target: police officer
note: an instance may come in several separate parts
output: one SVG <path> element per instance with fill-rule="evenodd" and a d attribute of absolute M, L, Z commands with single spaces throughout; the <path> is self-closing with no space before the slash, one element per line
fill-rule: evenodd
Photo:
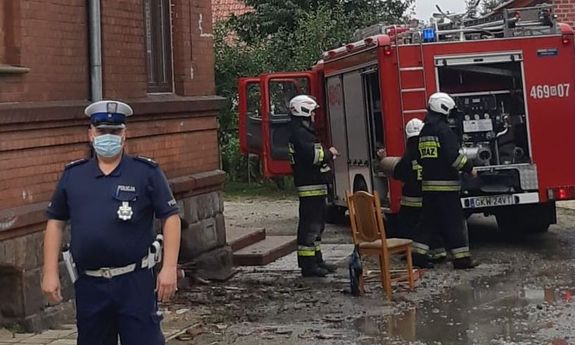
<path fill-rule="evenodd" d="M 422 168 L 417 161 L 418 155 L 418 150 L 419 136 L 424 124 L 420 119 L 415 118 L 411 120 L 406 124 L 405 129 L 407 141 L 405 153 L 398 161 L 396 157 L 387 157 L 384 148 L 376 152 L 381 159 L 381 164 L 384 171 L 387 175 L 403 182 L 397 230 L 398 237 L 412 239 L 420 221 L 422 210 L 422 193 L 421 189 L 422 173 Z M 441 245 L 441 238 L 434 237 L 429 240 L 433 241 L 432 249 L 429 253 L 431 261 L 439 261 L 446 258 L 447 255 L 445 250 Z"/>
<path fill-rule="evenodd" d="M 419 154 L 418 161 L 423 169 L 422 191 L 423 195 L 423 211 L 421 221 L 421 226 L 414 238 L 414 265 L 427 268 L 430 238 L 439 234 L 444 241 L 452 256 L 454 268 L 459 269 L 471 268 L 476 265 L 471 259 L 465 222 L 459 194 L 460 190 L 460 171 L 476 177 L 476 173 L 471 163 L 464 154 L 459 153 L 459 146 L 457 137 L 448 124 L 448 117 L 457 110 L 454 100 L 445 93 L 438 92 L 430 96 L 428 104 L 428 113 L 424 121 L 424 125 L 419 138 L 418 150 Z"/>
<path fill-rule="evenodd" d="M 338 155 L 338 151 L 333 147 L 326 149 L 317 137 L 313 126 L 315 113 L 314 112 L 318 107 L 317 103 L 312 97 L 305 95 L 300 95 L 293 98 L 290 102 L 291 119 L 290 128 L 289 150 L 290 162 L 293 170 L 294 182 L 298 192 L 299 200 L 299 217 L 297 238 L 298 248 L 298 265 L 301 269 L 303 277 L 324 277 L 328 274 L 335 271 L 335 266 L 326 263 L 323 259 L 320 245 L 322 232 L 325 226 L 326 199 L 327 193 L 327 175 L 330 170 L 329 163 Z"/>
<path fill-rule="evenodd" d="M 85 108 L 85 114 L 90 117 L 89 138 L 95 154 L 92 159 L 83 159 L 67 164 L 47 209 L 48 219 L 44 241 L 44 262 L 42 288 L 50 301 L 56 303 L 62 300 L 58 264 L 63 232 L 68 220 L 71 227 L 71 253 L 76 265 L 79 278 L 74 284 L 76 299 L 78 338 L 78 345 L 105 344 L 117 344 L 118 335 L 123 345 L 159 345 L 165 342 L 160 327 L 161 315 L 157 307 L 157 301 L 167 301 L 174 295 L 176 288 L 178 255 L 180 240 L 180 220 L 177 206 L 164 175 L 156 163 L 148 158 L 127 155 L 123 150 L 126 138 L 126 117 L 133 114 L 129 105 L 116 101 L 98 101 Z M 152 268 L 158 259 L 157 247 L 152 246 L 156 237 L 153 226 L 154 216 L 162 221 L 164 238 L 163 263 L 157 279 Z"/>

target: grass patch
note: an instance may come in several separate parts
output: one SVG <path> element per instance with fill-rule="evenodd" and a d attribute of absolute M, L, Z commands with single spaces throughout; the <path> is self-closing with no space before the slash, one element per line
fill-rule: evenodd
<path fill-rule="evenodd" d="M 274 181 L 254 182 L 249 184 L 244 182 L 226 182 L 224 188 L 224 196 L 225 200 L 259 198 L 270 199 L 297 199 L 297 194 L 291 179 L 279 186 Z"/>

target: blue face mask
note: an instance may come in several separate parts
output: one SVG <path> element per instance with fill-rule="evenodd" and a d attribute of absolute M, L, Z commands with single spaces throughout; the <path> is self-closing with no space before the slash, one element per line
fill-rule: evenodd
<path fill-rule="evenodd" d="M 95 137 L 93 142 L 93 146 L 95 151 L 99 156 L 106 157 L 113 157 L 117 155 L 121 152 L 122 148 L 122 136 L 110 134 L 100 135 Z"/>

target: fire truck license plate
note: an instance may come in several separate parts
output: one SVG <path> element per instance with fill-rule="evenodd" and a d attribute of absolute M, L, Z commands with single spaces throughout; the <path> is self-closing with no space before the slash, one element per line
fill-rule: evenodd
<path fill-rule="evenodd" d="M 513 195 L 499 195 L 495 196 L 489 196 L 475 197 L 469 198 L 469 207 L 472 208 L 490 207 L 495 206 L 511 205 L 515 204 L 515 200 Z"/>

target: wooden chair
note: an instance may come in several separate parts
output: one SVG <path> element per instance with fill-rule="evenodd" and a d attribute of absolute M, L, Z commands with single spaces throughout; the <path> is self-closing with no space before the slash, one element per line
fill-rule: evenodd
<path fill-rule="evenodd" d="M 391 300 L 392 294 L 392 290 L 391 286 L 392 280 L 391 271 L 391 255 L 399 255 L 404 254 L 406 258 L 407 271 L 392 281 L 404 280 L 407 278 L 410 290 L 414 289 L 415 276 L 412 263 L 411 250 L 412 240 L 396 238 L 386 238 L 385 229 L 382 216 L 380 200 L 378 193 L 371 194 L 361 191 L 354 194 L 347 192 L 347 203 L 349 211 L 352 230 L 353 242 L 359 249 L 360 255 L 375 256 L 379 257 L 380 271 L 380 277 L 388 300 Z M 365 276 L 360 278 L 360 289 L 363 290 Z"/>

